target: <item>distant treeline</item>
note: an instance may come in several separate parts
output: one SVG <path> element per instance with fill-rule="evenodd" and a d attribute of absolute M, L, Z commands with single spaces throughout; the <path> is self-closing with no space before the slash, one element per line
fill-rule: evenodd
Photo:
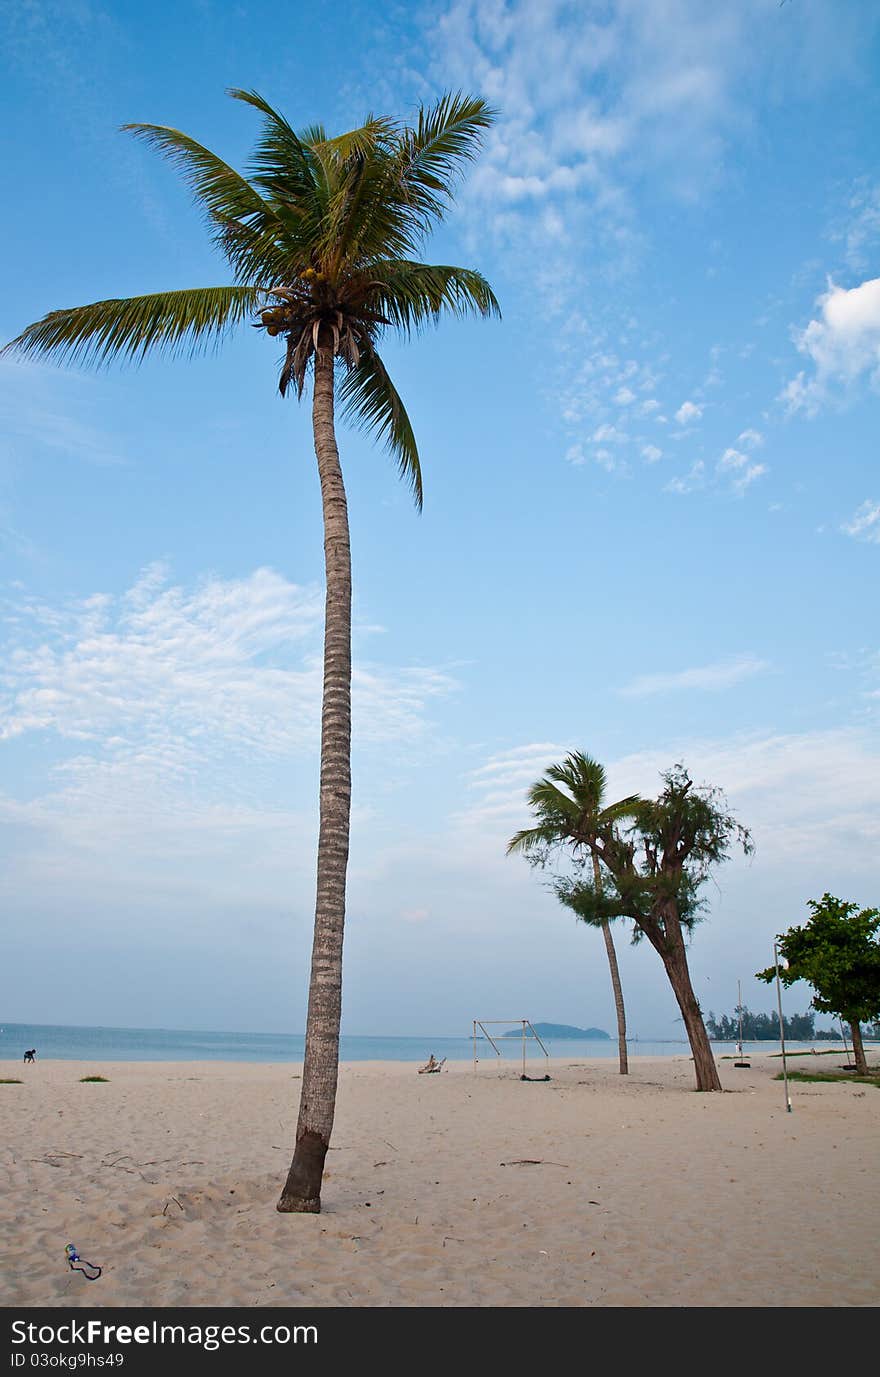
<path fill-rule="evenodd" d="M 742 1036 L 744 1041 L 779 1041 L 779 1018 L 775 1011 L 770 1014 L 752 1012 L 743 1005 L 742 1014 Z M 815 1015 L 810 1012 L 782 1016 L 785 1037 L 794 1041 L 840 1040 L 840 1032 L 833 1030 L 814 1030 Z M 711 1012 L 706 1019 L 706 1027 L 711 1038 L 720 1041 L 736 1042 L 739 1037 L 739 1011 L 735 1010 L 732 1016 L 722 1015 L 717 1020 Z"/>

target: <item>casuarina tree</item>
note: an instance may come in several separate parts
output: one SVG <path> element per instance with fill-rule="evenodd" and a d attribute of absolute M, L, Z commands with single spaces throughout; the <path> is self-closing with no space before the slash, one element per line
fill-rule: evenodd
<path fill-rule="evenodd" d="M 826 892 L 819 901 L 807 901 L 811 916 L 804 926 L 790 928 L 776 939 L 781 959 L 780 978 L 787 987 L 802 979 L 814 987 L 812 1007 L 818 1011 L 832 1014 L 850 1024 L 856 1069 L 863 1074 L 868 1070 L 860 1024 L 880 1018 L 880 908 L 859 909 L 858 903 L 840 900 Z M 776 978 L 776 966 L 757 972 L 757 978 L 769 983 Z"/>
<path fill-rule="evenodd" d="M 481 99 L 452 93 L 419 110 L 411 125 L 371 116 L 362 127 L 332 138 L 319 124 L 298 132 L 257 93 L 235 89 L 230 95 L 259 111 L 263 124 L 245 176 L 189 136 L 165 125 L 133 124 L 126 128 L 177 166 L 203 209 L 212 239 L 231 267 L 229 285 L 164 292 L 53 311 L 25 329 L 8 347 L 26 355 L 95 364 L 120 359 L 137 362 L 153 351 L 180 356 L 215 343 L 235 326 L 250 323 L 282 349 L 277 378 L 280 393 L 301 395 L 311 377 L 313 437 L 322 498 L 326 587 L 316 906 L 302 1088 L 293 1161 L 277 1208 L 283 1212 L 316 1212 L 335 1111 L 342 982 L 342 955 L 351 805 L 351 559 L 346 496 L 336 439 L 335 406 L 384 440 L 421 507 L 422 481 L 418 449 L 410 420 L 377 348 L 388 329 L 407 335 L 445 314 L 497 315 L 498 304 L 486 280 L 475 270 L 425 264 L 416 258 L 428 233 L 448 211 L 458 177 L 475 154 L 494 114 Z"/>
<path fill-rule="evenodd" d="M 615 824 L 632 815 L 639 796 L 633 795 L 609 805 L 605 803 L 606 775 L 602 765 L 581 752 L 571 752 L 561 764 L 553 764 L 528 792 L 528 802 L 537 820 L 536 826 L 517 832 L 508 845 L 508 853 L 521 852 L 534 864 L 543 865 L 560 850 L 567 850 L 576 864 L 591 857 L 595 889 L 601 893 L 601 871 L 598 853 L 589 846 L 602 830 L 613 829 Z M 607 918 L 594 919 L 590 914 L 581 912 L 575 901 L 561 893 L 560 898 L 586 923 L 600 927 L 603 934 L 610 973 L 617 1020 L 620 1074 L 628 1074 L 625 1009 L 615 947 Z"/>
<path fill-rule="evenodd" d="M 600 922 L 622 917 L 634 921 L 634 941 L 645 937 L 659 954 L 680 1010 L 694 1060 L 696 1087 L 700 1092 L 722 1089 L 698 1000 L 693 989 L 687 958 L 687 941 L 706 907 L 701 891 L 713 867 L 727 859 L 734 844 L 748 854 L 754 849 L 749 832 L 729 813 L 719 789 L 695 786 L 684 765 L 676 765 L 663 775 L 664 788 L 656 800 L 640 800 L 634 809 L 631 825 L 622 831 L 614 826 L 601 827 L 587 845 L 600 866 L 602 884 L 587 875 L 560 878 L 554 885 L 557 895 L 589 921 Z"/>

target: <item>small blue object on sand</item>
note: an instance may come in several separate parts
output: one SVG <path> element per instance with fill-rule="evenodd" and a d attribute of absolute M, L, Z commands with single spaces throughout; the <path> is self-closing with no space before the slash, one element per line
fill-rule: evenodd
<path fill-rule="evenodd" d="M 65 1250 L 70 1270 L 80 1271 L 89 1282 L 98 1279 L 102 1273 L 102 1268 L 81 1258 L 73 1244 L 67 1244 Z"/>

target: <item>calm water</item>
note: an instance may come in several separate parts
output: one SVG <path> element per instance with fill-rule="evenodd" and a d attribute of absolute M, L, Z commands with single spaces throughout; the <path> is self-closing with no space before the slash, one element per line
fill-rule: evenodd
<path fill-rule="evenodd" d="M 304 1038 L 299 1035 L 10 1024 L 0 1026 L 0 1059 L 20 1060 L 25 1049 L 36 1048 L 37 1059 L 96 1061 L 205 1061 L 296 1062 L 303 1060 Z M 452 1060 L 469 1060 L 474 1053 L 471 1037 L 427 1036 L 414 1037 L 382 1037 L 342 1036 L 341 1059 L 347 1061 L 381 1060 L 424 1062 L 429 1053 Z M 616 1040 L 544 1039 L 549 1055 L 575 1059 L 617 1056 Z M 689 1054 L 687 1043 L 683 1041 L 634 1041 L 629 1043 L 629 1056 Z M 499 1040 L 506 1060 L 521 1058 L 521 1041 L 517 1038 Z M 495 1055 L 488 1043 L 477 1041 L 481 1060 L 495 1061 Z M 746 1043 L 746 1051 L 776 1051 L 776 1043 Z M 715 1043 L 718 1055 L 734 1050 L 733 1044 Z M 542 1056 L 532 1041 L 528 1045 L 528 1057 Z M 792 1051 L 809 1044 L 791 1044 Z M 836 1044 L 818 1043 L 816 1047 L 825 1048 Z"/>

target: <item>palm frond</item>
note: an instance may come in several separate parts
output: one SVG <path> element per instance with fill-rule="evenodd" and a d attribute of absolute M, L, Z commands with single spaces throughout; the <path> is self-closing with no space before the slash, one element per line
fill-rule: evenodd
<path fill-rule="evenodd" d="M 227 93 L 233 98 L 250 105 L 264 116 L 262 132 L 251 159 L 253 170 L 251 179 L 269 198 L 273 205 L 290 206 L 308 224 L 313 235 L 317 234 L 328 205 L 329 187 L 323 163 L 316 151 L 326 140 L 323 130 L 309 132 L 302 138 L 297 135 L 286 119 L 255 91 L 232 88 Z M 311 135 L 319 131 L 321 136 L 313 146 Z"/>
<path fill-rule="evenodd" d="M 212 217 L 222 222 L 254 216 L 276 219 L 274 210 L 245 178 L 211 151 L 184 133 L 171 127 L 143 123 L 126 123 L 121 128 L 160 152 L 179 169 L 193 192 Z"/>
<path fill-rule="evenodd" d="M 460 316 L 473 313 L 485 317 L 500 317 L 500 306 L 486 279 L 476 271 L 444 265 L 428 265 L 406 259 L 389 259 L 370 265 L 370 273 L 376 284 L 373 297 L 380 311 L 397 328 L 408 334 L 430 322 L 437 322 L 444 310 Z"/>
<path fill-rule="evenodd" d="M 482 99 L 457 92 L 444 94 L 431 108 L 420 107 L 415 127 L 406 131 L 401 142 L 396 175 L 402 201 L 408 206 L 414 221 L 424 234 L 433 222 L 442 219 L 453 197 L 456 182 L 463 171 L 463 165 L 474 158 L 479 150 L 485 131 L 496 119 L 495 111 Z"/>
<path fill-rule="evenodd" d="M 248 281 L 280 280 L 289 269 L 291 254 L 296 255 L 297 241 L 301 236 L 301 220 L 292 209 L 284 205 L 271 205 L 243 176 L 208 149 L 180 131 L 170 127 L 140 123 L 123 125 L 123 129 L 159 151 L 180 171 L 196 199 L 206 212 L 214 240 L 230 260 L 239 278 Z"/>
<path fill-rule="evenodd" d="M 404 128 L 391 121 L 368 120 L 363 127 L 332 141 L 315 139 L 311 130 L 309 143 L 324 165 L 328 191 L 328 234 L 342 224 L 348 257 L 359 256 L 362 262 L 380 255 L 411 257 L 435 221 L 441 219 L 453 198 L 454 188 L 464 164 L 477 152 L 483 131 L 495 117 L 484 101 L 457 93 L 440 98 L 431 108 L 420 107 L 415 128 Z M 350 172 L 349 163 L 357 158 L 362 161 L 356 172 L 357 195 L 347 200 L 344 216 L 329 216 L 329 210 L 343 182 Z"/>
<path fill-rule="evenodd" d="M 53 311 L 25 329 L 4 349 L 29 356 L 50 356 L 65 362 L 100 364 L 116 357 L 137 363 L 154 346 L 172 355 L 187 352 L 191 355 L 218 342 L 227 331 L 251 314 L 265 294 L 259 287 L 227 286 L 167 292 L 125 299 L 113 299 L 64 310 Z"/>
<path fill-rule="evenodd" d="M 375 433 L 386 445 L 397 461 L 400 475 L 409 482 L 416 505 L 421 510 L 423 499 L 422 480 L 417 446 L 411 423 L 401 400 L 379 356 L 372 347 L 365 347 L 361 353 L 357 364 L 349 368 L 340 389 L 345 414 L 356 423 Z"/>
<path fill-rule="evenodd" d="M 376 117 L 369 115 L 361 127 L 328 139 L 318 127 L 301 133 L 300 138 L 309 143 L 310 147 L 329 151 L 342 165 L 354 159 L 366 160 L 379 149 L 389 150 L 397 146 L 399 131 L 398 123 L 386 117 Z"/>
<path fill-rule="evenodd" d="M 548 821 L 552 820 L 558 826 L 572 826 L 581 815 L 582 809 L 578 802 L 560 788 L 548 777 L 534 783 L 529 790 L 527 796 L 528 802 L 536 815 Z"/>
<path fill-rule="evenodd" d="M 532 853 L 543 848 L 550 848 L 556 845 L 560 840 L 558 828 L 548 822 L 535 827 L 518 831 L 511 839 L 506 848 L 507 854 L 520 853 Z"/>
<path fill-rule="evenodd" d="M 615 803 L 603 809 L 599 815 L 600 824 L 608 824 L 620 821 L 635 816 L 643 801 L 640 795 L 634 794 L 623 798 Z"/>

